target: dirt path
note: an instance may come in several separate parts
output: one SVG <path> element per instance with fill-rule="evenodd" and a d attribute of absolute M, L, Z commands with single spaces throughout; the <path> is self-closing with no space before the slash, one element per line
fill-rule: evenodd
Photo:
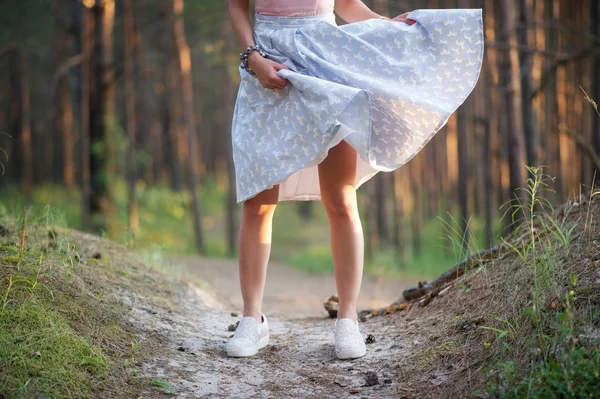
<path fill-rule="evenodd" d="M 368 345 L 368 354 L 360 360 L 337 361 L 333 348 L 333 320 L 326 318 L 322 303 L 325 297 L 335 292 L 333 277 L 306 274 L 282 265 L 270 265 L 265 300 L 265 313 L 269 316 L 271 338 L 270 345 L 253 358 L 241 359 L 227 358 L 223 345 L 232 333 L 227 328 L 241 317 L 231 315 L 232 311 L 239 312 L 241 301 L 238 291 L 237 265 L 230 261 L 202 261 L 187 259 L 185 263 L 189 271 L 208 281 L 211 287 L 201 289 L 190 286 L 181 286 L 178 298 L 168 305 L 160 304 L 149 306 L 147 298 L 128 296 L 133 312 L 133 322 L 148 334 L 161 337 L 170 348 L 167 354 L 146 364 L 143 370 L 148 377 L 164 380 L 174 387 L 181 398 L 381 398 L 414 397 L 412 389 L 404 388 L 402 382 L 407 353 L 423 343 L 419 331 L 408 323 L 400 330 L 389 318 L 376 318 L 361 324 L 361 331 L 365 337 L 372 332 L 377 342 Z M 404 286 L 403 282 L 388 280 L 378 281 L 366 277 L 360 306 L 371 306 L 390 302 L 396 299 Z M 146 397 L 166 397 L 155 388 L 149 388 Z"/>
<path fill-rule="evenodd" d="M 310 316 L 316 317 L 327 316 L 322 304 L 325 299 L 336 292 L 334 279 L 333 275 L 317 274 L 303 272 L 280 263 L 271 263 L 268 268 L 264 299 L 264 311 L 267 316 L 292 319 Z M 237 263 L 230 260 L 211 260 L 199 261 L 193 258 L 181 258 L 176 260 L 186 265 L 187 269 L 197 277 L 211 284 L 206 290 L 223 303 L 230 306 L 231 310 L 242 311 L 242 298 L 240 292 Z M 364 276 L 358 304 L 359 308 L 369 308 L 385 306 L 399 298 L 403 290 L 408 284 L 401 280 L 384 277 Z"/>

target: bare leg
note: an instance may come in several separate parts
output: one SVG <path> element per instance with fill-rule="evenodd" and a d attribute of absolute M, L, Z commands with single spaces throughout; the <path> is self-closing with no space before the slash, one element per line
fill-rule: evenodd
<path fill-rule="evenodd" d="M 339 145 L 331 149 L 326 159 L 319 166 L 319 177 L 322 200 L 329 218 L 331 242 L 335 277 L 339 300 L 338 318 L 346 318 L 357 319 L 356 305 L 360 289 L 362 278 L 364 251 L 364 241 L 362 228 L 359 216 L 354 184 L 356 172 L 356 151 L 343 140 Z"/>
<path fill-rule="evenodd" d="M 267 190 L 244 202 L 242 220 L 239 235 L 239 270 L 241 289 L 244 305 L 243 315 L 254 317 L 261 323 L 262 302 L 265 284 L 267 266 L 270 255 L 272 234 L 272 220 L 278 199 L 279 185 L 271 189 Z"/>

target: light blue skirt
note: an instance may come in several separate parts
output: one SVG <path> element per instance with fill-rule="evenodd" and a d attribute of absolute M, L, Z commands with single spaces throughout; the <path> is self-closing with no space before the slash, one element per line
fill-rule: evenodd
<path fill-rule="evenodd" d="M 290 83 L 277 93 L 262 87 L 257 78 L 240 69 L 241 81 L 233 116 L 232 139 L 238 202 L 242 202 L 275 185 L 280 184 L 279 200 L 308 200 L 321 199 L 317 165 L 325 159 L 329 150 L 344 140 L 357 151 L 356 188 L 380 171 L 391 171 L 403 165 L 418 153 L 470 94 L 479 78 L 484 47 L 481 9 L 456 9 L 451 10 L 418 10 L 410 13 L 409 18 L 417 21 L 414 25 L 377 19 L 337 26 L 333 13 L 314 17 L 282 17 L 257 15 L 254 30 L 255 41 L 263 48 L 269 58 L 290 68 L 277 73 Z"/>

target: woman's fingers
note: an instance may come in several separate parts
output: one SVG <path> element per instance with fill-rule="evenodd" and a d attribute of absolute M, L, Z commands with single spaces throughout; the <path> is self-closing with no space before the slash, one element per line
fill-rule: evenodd
<path fill-rule="evenodd" d="M 289 70 L 287 66 L 279 64 L 274 63 L 274 67 L 272 76 L 270 76 L 270 81 L 273 86 L 279 88 L 283 88 L 287 85 L 288 81 L 288 80 L 281 77 L 277 74 L 277 71 L 284 69 Z"/>
<path fill-rule="evenodd" d="M 290 68 L 285 65 L 276 63 L 274 63 L 274 68 L 275 66 L 276 71 L 278 71 L 282 69 L 290 70 Z"/>
<path fill-rule="evenodd" d="M 409 25 L 413 25 L 417 21 L 407 18 L 410 13 L 408 12 L 406 12 L 392 19 L 392 21 L 401 22 L 405 23 Z"/>
<path fill-rule="evenodd" d="M 268 89 L 274 89 L 272 88 L 283 89 L 287 85 L 288 81 L 276 75 L 274 75 L 265 80 L 267 81 L 262 86 Z"/>
<path fill-rule="evenodd" d="M 284 89 L 288 82 L 286 79 L 284 79 L 277 76 L 276 77 L 272 79 L 270 83 L 272 88 L 275 88 Z"/>
<path fill-rule="evenodd" d="M 271 61 L 271 69 L 267 71 L 265 79 L 261 79 L 262 86 L 268 89 L 281 89 L 285 88 L 289 81 L 281 77 L 276 72 L 283 69 L 288 70 L 291 69 L 284 65 L 276 63 Z"/>

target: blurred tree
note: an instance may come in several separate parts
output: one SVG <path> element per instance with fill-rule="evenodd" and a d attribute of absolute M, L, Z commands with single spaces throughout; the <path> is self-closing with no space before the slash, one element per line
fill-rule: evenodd
<path fill-rule="evenodd" d="M 536 111 L 533 106 L 532 98 L 533 82 L 532 72 L 533 64 L 533 55 L 530 49 L 535 42 L 535 30 L 531 28 L 531 17 L 533 0 L 519 0 L 519 17 L 520 25 L 518 30 L 519 38 L 519 45 L 526 50 L 519 53 L 521 69 L 520 77 L 521 95 L 521 109 L 526 148 L 526 155 L 527 165 L 532 166 L 538 166 L 538 159 L 537 152 L 540 146 Z"/>
<path fill-rule="evenodd" d="M 92 192 L 91 188 L 90 151 L 90 122 L 91 104 L 90 100 L 91 72 L 92 66 L 91 55 L 93 47 L 93 25 L 94 21 L 90 8 L 94 4 L 84 4 L 77 0 L 73 0 L 74 6 L 79 23 L 80 33 L 78 46 L 83 56 L 80 73 L 80 90 L 78 94 L 80 106 L 80 144 L 82 199 L 82 228 L 85 230 L 92 230 L 91 213 L 91 202 Z"/>
<path fill-rule="evenodd" d="M 18 127 L 20 151 L 18 152 L 21 164 L 21 188 L 24 193 L 30 195 L 33 183 L 33 167 L 32 144 L 30 117 L 30 92 L 28 74 L 27 48 L 21 45 L 14 52 L 12 67 L 13 82 L 16 106 L 16 119 L 18 122 Z"/>
<path fill-rule="evenodd" d="M 504 99 L 506 106 L 506 117 L 508 129 L 508 162 L 510 177 L 510 198 L 517 197 L 522 204 L 526 203 L 524 199 L 524 191 L 518 189 L 524 187 L 523 172 L 524 161 L 523 156 L 523 141 L 524 143 L 522 124 L 521 91 L 519 82 L 520 68 L 517 49 L 518 43 L 514 27 L 516 18 L 515 5 L 512 0 L 497 1 L 497 16 L 500 28 L 500 41 L 507 45 L 507 50 L 500 53 L 498 58 L 500 63 L 499 68 L 500 84 L 504 91 Z"/>
<path fill-rule="evenodd" d="M 187 133 L 189 154 L 188 158 L 187 171 L 188 187 L 190 191 L 192 199 L 193 223 L 194 227 L 196 248 L 200 253 L 204 253 L 204 242 L 201 221 L 202 221 L 199 201 L 197 191 L 197 179 L 195 166 L 198 159 L 196 141 L 196 127 L 193 90 L 191 70 L 192 66 L 191 61 L 190 51 L 186 41 L 183 22 L 183 18 L 184 4 L 183 0 L 173 0 L 173 31 L 177 50 L 179 81 L 181 88 L 183 111 Z"/>
<path fill-rule="evenodd" d="M 600 48 L 600 2 L 596 0 L 590 0 L 590 29 L 592 44 L 595 48 Z M 591 68 L 591 91 L 590 96 L 596 101 L 600 103 L 600 57 L 597 53 L 592 59 Z M 592 121 L 592 135 L 595 152 L 600 155 L 600 117 L 597 113 L 593 112 L 591 113 Z M 600 183 L 600 171 L 595 170 L 595 180 L 596 184 Z"/>
<path fill-rule="evenodd" d="M 134 29 L 133 8 L 132 0 L 124 0 L 123 4 L 124 18 L 123 16 L 124 30 L 124 88 L 126 128 L 128 139 L 127 168 L 128 192 L 128 204 L 129 228 L 134 233 L 139 232 L 139 218 L 135 191 L 136 171 L 135 165 L 136 123 L 136 88 L 134 84 L 135 79 L 134 62 L 134 56 L 137 52 L 136 45 L 136 41 Z"/>
<path fill-rule="evenodd" d="M 399 169 L 390 174 L 392 189 L 393 212 L 392 213 L 393 217 L 392 228 L 392 244 L 396 251 L 397 259 L 398 264 L 402 267 L 406 258 L 403 228 L 404 212 L 404 197 L 402 177 L 402 173 Z"/>
<path fill-rule="evenodd" d="M 115 0 L 96 0 L 92 8 L 94 32 L 92 60 L 93 66 L 91 91 L 90 96 L 90 182 L 91 186 L 90 209 L 92 217 L 92 229 L 97 232 L 109 230 L 109 218 L 114 211 L 112 203 L 111 193 L 108 182 L 114 170 L 111 166 L 115 155 L 113 150 L 114 142 L 113 125 L 115 121 L 115 95 L 113 65 L 113 33 L 115 9 Z"/>

